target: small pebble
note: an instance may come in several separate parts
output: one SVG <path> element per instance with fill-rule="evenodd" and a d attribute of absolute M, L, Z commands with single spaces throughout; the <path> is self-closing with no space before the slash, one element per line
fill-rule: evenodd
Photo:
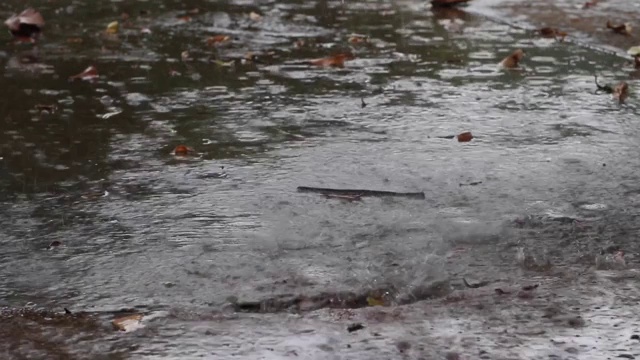
<path fill-rule="evenodd" d="M 640 340 L 640 335 L 636 334 L 632 334 L 634 335 L 631 335 L 630 339 L 635 340 Z"/>
<path fill-rule="evenodd" d="M 352 324 L 347 327 L 347 331 L 351 333 L 352 332 L 357 331 L 365 328 L 364 327 L 362 324 L 358 323 L 353 323 L 355 324 Z"/>
<path fill-rule="evenodd" d="M 411 348 L 411 344 L 407 341 L 398 341 L 396 344 L 397 349 L 402 353 L 406 352 L 407 351 Z"/>
<path fill-rule="evenodd" d="M 445 359 L 448 360 L 460 360 L 460 355 L 456 352 L 448 352 L 447 354 L 446 352 Z"/>

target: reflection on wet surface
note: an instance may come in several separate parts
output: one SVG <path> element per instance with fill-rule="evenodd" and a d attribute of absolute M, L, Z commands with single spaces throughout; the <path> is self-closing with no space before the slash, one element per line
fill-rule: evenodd
<path fill-rule="evenodd" d="M 39 45 L 5 43 L 0 57 L 4 68 L 0 144 L 0 307 L 4 326 L 0 351 L 10 357 L 62 358 L 92 354 L 106 358 L 359 358 L 408 356 L 412 358 L 600 358 L 633 355 L 638 324 L 632 308 L 638 302 L 636 233 L 638 112 L 635 94 L 622 106 L 606 94 L 595 94 L 594 73 L 601 83 L 636 82 L 616 57 L 530 34 L 456 9 L 432 11 L 423 2 L 280 2 L 276 3 L 179 1 L 80 4 L 64 1 L 35 3 L 48 21 Z M 375 196 L 353 200 L 295 191 L 300 186 L 424 193 L 426 200 Z M 109 324 L 116 316 L 143 314 L 138 331 L 118 332 Z M 519 69 L 503 70 L 496 65 L 518 47 L 527 53 Z M 312 61 L 348 52 L 355 59 L 321 68 Z M 100 77 L 88 80 L 68 79 L 94 65 Z M 7 16 L 21 9 L 21 2 L 1 4 L 0 13 Z M 471 130 L 474 140 L 460 143 L 454 135 Z M 104 32 L 114 19 L 120 21 L 117 35 Z M 174 154 L 177 145 L 191 146 L 196 153 Z M 346 327 L 360 322 L 365 328 L 349 333 Z M 473 284 L 489 284 L 476 288 L 464 287 L 463 276 Z M 229 36 L 223 41 L 207 40 L 216 35 Z M 422 291 L 438 287 L 437 295 Z"/>

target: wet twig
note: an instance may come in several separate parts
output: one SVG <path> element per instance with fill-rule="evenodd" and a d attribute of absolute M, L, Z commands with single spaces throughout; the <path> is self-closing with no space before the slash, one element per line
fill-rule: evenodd
<path fill-rule="evenodd" d="M 319 193 L 324 195 L 353 196 L 363 197 L 367 196 L 378 197 L 402 197 L 418 199 L 426 199 L 424 192 L 404 192 L 382 191 L 373 190 L 355 189 L 338 189 L 324 188 L 300 186 L 296 188 L 298 192 L 306 192 Z"/>

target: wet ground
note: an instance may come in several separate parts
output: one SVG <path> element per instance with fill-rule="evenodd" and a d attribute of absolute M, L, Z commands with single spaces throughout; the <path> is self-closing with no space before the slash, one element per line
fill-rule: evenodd
<path fill-rule="evenodd" d="M 587 359 L 640 358 L 638 306 L 638 207 L 639 203 L 637 73 L 623 58 L 566 42 L 558 42 L 488 19 L 484 14 L 509 18 L 509 8 L 480 2 L 463 11 L 434 11 L 420 1 L 213 2 L 191 1 L 85 3 L 60 1 L 34 3 L 48 20 L 45 36 L 36 47 L 3 41 L 2 127 L 0 133 L 0 307 L 1 358 L 86 359 L 228 359 Z M 295 191 L 300 186 L 425 193 L 425 199 L 385 197 L 339 198 Z M 628 82 L 633 90 L 626 104 L 618 104 L 608 94 L 595 94 L 594 73 L 605 83 Z M 303 61 L 349 51 L 356 57 L 341 68 L 319 67 Z M 520 70 L 499 70 L 496 63 L 518 47 L 527 51 Z M 116 331 L 112 319 L 142 313 L 141 325 L 133 331 Z M 101 76 L 94 81 L 68 80 L 92 64 Z M 23 6 L 15 0 L 1 4 L 0 14 L 7 17 Z M 197 153 L 178 157 L 171 152 L 179 143 L 193 147 Z M 469 143 L 443 138 L 466 131 L 475 136 Z M 119 34 L 104 34 L 108 23 L 120 20 Z M 57 106 L 53 113 L 37 111 L 37 104 Z M 231 37 L 220 44 L 206 39 L 217 34 Z M 366 43 L 353 41 L 353 33 L 368 36 Z"/>

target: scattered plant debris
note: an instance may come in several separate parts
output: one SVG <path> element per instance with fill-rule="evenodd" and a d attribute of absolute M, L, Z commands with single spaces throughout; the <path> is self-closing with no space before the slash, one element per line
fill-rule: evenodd
<path fill-rule="evenodd" d="M 92 66 L 87 67 L 84 71 L 78 74 L 69 77 L 69 80 L 72 81 L 76 79 L 85 80 L 93 80 L 99 77 L 98 71 L 96 67 L 92 65 Z"/>
<path fill-rule="evenodd" d="M 32 8 L 28 8 L 19 14 L 12 16 L 5 21 L 5 23 L 8 27 L 11 34 L 16 40 L 23 41 L 35 42 L 41 33 L 45 23 L 41 14 L 36 10 Z"/>
<path fill-rule="evenodd" d="M 471 132 L 464 132 L 456 136 L 458 141 L 459 142 L 469 142 L 474 138 Z"/>
<path fill-rule="evenodd" d="M 619 104 L 623 104 L 628 97 L 629 90 L 629 86 L 626 82 L 622 82 L 620 83 L 614 87 L 613 92 L 613 98 L 617 100 L 618 100 Z"/>

